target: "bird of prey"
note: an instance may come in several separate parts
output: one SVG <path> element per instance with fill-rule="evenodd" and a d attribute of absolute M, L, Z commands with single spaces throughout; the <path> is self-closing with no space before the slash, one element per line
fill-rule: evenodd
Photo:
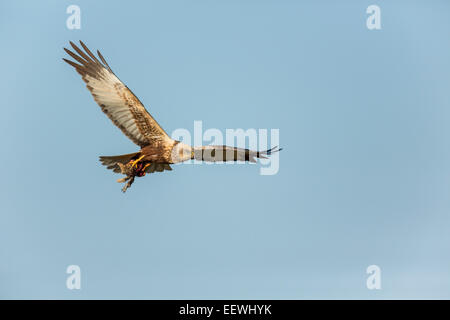
<path fill-rule="evenodd" d="M 130 139 L 141 148 L 135 153 L 113 156 L 100 156 L 101 163 L 116 173 L 121 173 L 127 176 L 116 181 L 125 184 L 122 190 L 124 192 L 130 187 L 136 177 L 142 177 L 147 173 L 160 172 L 171 169 L 170 165 L 193 159 L 212 162 L 219 161 L 237 161 L 256 162 L 256 158 L 265 158 L 273 153 L 282 150 L 277 147 L 264 151 L 253 151 L 248 149 L 219 145 L 193 147 L 171 138 L 148 112 L 140 101 L 133 93 L 113 72 L 101 53 L 97 50 L 98 58 L 90 51 L 81 40 L 80 44 L 84 51 L 71 42 L 71 46 L 76 53 L 64 47 L 65 52 L 71 56 L 76 62 L 62 58 L 79 73 L 93 97 L 102 110 L 117 127 Z"/>

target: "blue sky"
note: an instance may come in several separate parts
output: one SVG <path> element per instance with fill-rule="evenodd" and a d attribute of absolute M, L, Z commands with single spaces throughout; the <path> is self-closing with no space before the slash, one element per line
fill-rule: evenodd
<path fill-rule="evenodd" d="M 449 144 L 450 90 L 450 26 L 448 1 L 192 1 L 9 1 L 0 3 L 2 113 L 0 131 L 2 178 L 0 196 L 0 298 L 83 299 L 99 298 L 152 299 L 309 299 L 314 298 L 337 299 L 450 298 L 450 159 Z M 276 128 L 280 130 L 280 171 L 274 176 L 259 176 L 259 165 L 177 165 L 172 172 L 154 174 L 138 180 L 126 194 L 120 193 L 119 176 L 101 166 L 97 156 L 134 152 L 138 148 L 117 129 L 98 108 L 78 75 L 61 60 L 69 40 L 81 39 L 93 50 L 100 49 L 117 75 L 129 86 L 168 133 L 178 128 L 193 130 L 194 120 L 202 120 L 204 128 Z M 366 267 L 375 264 L 381 268 L 382 290 L 366 289 Z M 366 8 L 372 4 L 380 5 L 382 30 L 366 29 Z M 66 29 L 66 8 L 73 3 L 81 7 L 81 30 Z M 81 290 L 66 289 L 66 267 L 77 264 L 81 269 Z"/>

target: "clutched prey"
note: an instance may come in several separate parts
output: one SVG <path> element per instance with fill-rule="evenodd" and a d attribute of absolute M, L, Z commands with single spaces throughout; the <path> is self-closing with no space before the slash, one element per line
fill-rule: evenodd
<path fill-rule="evenodd" d="M 124 164 L 117 162 L 117 166 L 118 166 L 122 174 L 126 175 L 126 177 L 117 180 L 117 182 L 122 183 L 126 183 L 122 189 L 124 193 L 131 186 L 134 181 L 135 177 L 142 177 L 146 175 L 146 169 L 152 164 L 149 162 L 143 162 L 141 161 L 144 156 L 142 156 L 135 160 L 130 160 L 128 163 Z"/>

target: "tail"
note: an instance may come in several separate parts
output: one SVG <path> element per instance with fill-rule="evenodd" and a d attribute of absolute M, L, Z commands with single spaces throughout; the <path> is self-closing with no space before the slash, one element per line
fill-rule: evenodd
<path fill-rule="evenodd" d="M 140 152 L 136 152 L 136 153 L 114 156 L 100 156 L 99 159 L 103 165 L 107 166 L 107 169 L 111 169 L 116 173 L 121 173 L 121 171 L 117 163 L 125 164 L 129 162 L 130 160 L 138 158 L 140 154 Z"/>

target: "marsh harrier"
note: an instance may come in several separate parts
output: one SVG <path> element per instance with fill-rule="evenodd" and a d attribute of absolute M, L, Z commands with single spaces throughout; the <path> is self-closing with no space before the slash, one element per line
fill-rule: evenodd
<path fill-rule="evenodd" d="M 254 151 L 242 148 L 216 145 L 193 147 L 172 139 L 168 135 L 151 115 L 147 111 L 144 106 L 126 85 L 121 82 L 111 69 L 101 53 L 97 50 L 98 58 L 80 41 L 81 46 L 84 51 L 71 42 L 70 43 L 75 53 L 65 48 L 64 49 L 76 62 L 66 59 L 62 59 L 75 68 L 86 84 L 94 99 L 109 118 L 127 137 L 140 147 L 140 151 L 129 154 L 113 156 L 100 156 L 100 162 L 117 173 L 125 174 L 127 176 L 117 181 L 126 183 L 122 190 L 124 192 L 130 187 L 136 177 L 142 177 L 147 173 L 160 172 L 173 169 L 169 165 L 193 159 L 212 162 L 219 161 L 241 161 L 256 162 L 256 158 L 263 158 L 281 150 L 277 147 L 264 151 Z"/>

